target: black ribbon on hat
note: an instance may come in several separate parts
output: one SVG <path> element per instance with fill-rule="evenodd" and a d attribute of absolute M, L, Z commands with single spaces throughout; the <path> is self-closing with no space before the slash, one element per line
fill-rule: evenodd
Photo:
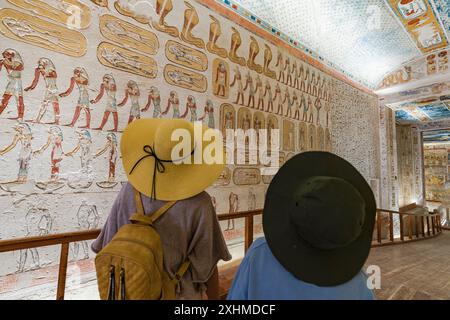
<path fill-rule="evenodd" d="M 152 182 L 152 193 L 151 198 L 152 200 L 156 200 L 156 176 L 157 172 L 162 173 L 164 173 L 166 169 L 164 163 L 172 163 L 175 161 L 169 160 L 164 160 L 159 158 L 156 153 L 153 146 L 146 145 L 143 147 L 143 151 L 147 154 L 141 158 L 137 161 L 133 167 L 130 172 L 130 176 L 132 174 L 135 169 L 141 162 L 143 160 L 147 158 L 151 157 L 155 159 L 153 175 Z M 190 156 L 194 155 L 195 149 L 195 148 L 191 152 Z"/>

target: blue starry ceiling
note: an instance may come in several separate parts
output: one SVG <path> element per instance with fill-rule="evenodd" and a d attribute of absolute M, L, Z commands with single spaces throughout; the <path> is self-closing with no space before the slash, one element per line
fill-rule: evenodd
<path fill-rule="evenodd" d="M 423 133 L 423 140 L 425 144 L 434 143 L 449 143 L 450 141 L 450 130 L 438 130 L 436 131 L 428 131 Z"/>
<path fill-rule="evenodd" d="M 450 0 L 412 0 L 408 1 L 394 0 L 285 0 L 281 1 L 267 0 L 215 0 L 227 6 L 253 22 L 260 20 L 260 26 L 277 35 L 305 52 L 349 77 L 372 89 L 376 88 L 385 76 L 406 62 L 417 59 L 435 49 L 447 46 L 450 41 Z"/>
<path fill-rule="evenodd" d="M 443 96 L 443 97 L 412 102 L 401 103 L 389 105 L 395 112 L 397 122 L 401 124 L 414 124 L 436 122 L 442 121 L 450 119 L 450 101 L 448 96 Z"/>

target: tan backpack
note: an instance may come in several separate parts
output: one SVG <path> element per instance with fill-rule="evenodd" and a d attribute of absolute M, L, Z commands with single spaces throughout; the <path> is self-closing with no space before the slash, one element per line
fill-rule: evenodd
<path fill-rule="evenodd" d="M 177 202 L 168 202 L 151 216 L 146 216 L 144 211 L 140 193 L 135 190 L 135 199 L 137 211 L 130 219 L 131 223 L 123 226 L 104 249 L 99 252 L 95 259 L 99 293 L 102 300 L 172 300 L 176 298 L 176 287 L 189 267 L 189 260 L 183 263 L 176 274 L 175 279 L 171 279 L 164 269 L 163 262 L 163 251 L 161 239 L 152 224 Z"/>

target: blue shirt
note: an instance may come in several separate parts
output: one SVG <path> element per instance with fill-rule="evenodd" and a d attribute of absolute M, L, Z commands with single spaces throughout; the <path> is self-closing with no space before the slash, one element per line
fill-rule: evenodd
<path fill-rule="evenodd" d="M 234 279 L 232 287 L 228 295 L 228 300 L 375 300 L 373 292 L 367 286 L 367 277 L 362 270 L 353 279 L 346 283 L 335 287 L 321 287 L 301 281 L 295 277 L 280 264 L 273 255 L 264 237 L 260 238 L 253 243 L 241 264 Z"/>

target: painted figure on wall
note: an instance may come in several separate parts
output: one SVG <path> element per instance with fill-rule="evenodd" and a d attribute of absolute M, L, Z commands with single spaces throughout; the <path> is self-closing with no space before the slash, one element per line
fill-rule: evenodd
<path fill-rule="evenodd" d="M 297 62 L 295 59 L 294 61 L 291 68 L 291 72 L 293 80 L 292 80 L 293 82 L 292 87 L 298 90 L 299 88 L 298 73 L 298 69 Z"/>
<path fill-rule="evenodd" d="M 209 15 L 212 21 L 210 25 L 209 40 L 206 47 L 208 51 L 219 56 L 223 58 L 227 58 L 228 56 L 227 50 L 218 46 L 217 42 L 219 38 L 222 34 L 222 31 L 220 23 L 217 18 L 211 15 Z"/>
<path fill-rule="evenodd" d="M 193 6 L 189 2 L 185 1 L 185 4 L 187 7 L 184 14 L 184 22 L 182 31 L 180 34 L 180 38 L 184 41 L 197 47 L 201 49 L 205 49 L 205 42 L 200 38 L 196 37 L 192 34 L 192 30 L 199 24 L 200 20 L 197 12 Z"/>
<path fill-rule="evenodd" d="M 94 230 L 97 229 L 100 221 L 100 217 L 98 213 L 96 205 L 88 205 L 84 199 L 77 212 L 77 221 L 79 230 L 82 231 Z M 79 242 L 74 243 L 73 249 L 74 257 L 77 261 L 79 253 L 80 243 L 84 254 L 82 258 L 80 258 L 84 260 L 89 259 L 89 247 L 87 241 L 82 241 L 81 243 Z"/>
<path fill-rule="evenodd" d="M 141 118 L 140 113 L 140 104 L 139 106 L 140 90 L 138 85 L 135 81 L 132 80 L 128 81 L 127 86 L 125 90 L 125 96 L 118 106 L 120 107 L 124 106 L 127 102 L 129 97 L 131 103 L 131 107 L 128 121 L 128 125 L 130 123 L 136 119 L 140 119 Z"/>
<path fill-rule="evenodd" d="M 51 169 L 50 183 L 57 182 L 59 181 L 60 167 L 62 161 L 65 154 L 62 147 L 63 138 L 63 134 L 60 128 L 56 126 L 52 126 L 48 131 L 49 135 L 46 143 L 40 148 L 33 153 L 33 154 L 37 155 L 41 155 L 45 150 L 51 147 L 50 161 Z"/>
<path fill-rule="evenodd" d="M 161 118 L 162 113 L 161 110 L 161 98 L 160 94 L 159 89 L 153 86 L 150 89 L 149 95 L 148 97 L 148 101 L 146 105 L 141 111 L 144 112 L 148 111 L 151 106 L 152 102 L 154 109 L 153 114 L 153 118 L 158 119 L 156 118 Z"/>
<path fill-rule="evenodd" d="M 117 138 L 115 134 L 111 132 L 106 137 L 107 140 L 103 148 L 97 151 L 93 158 L 97 158 L 105 153 L 109 150 L 108 159 L 109 168 L 108 175 L 108 180 L 104 182 L 97 183 L 98 186 L 102 188 L 113 188 L 118 184 L 115 180 L 116 167 L 116 163 L 118 155 L 118 143 Z"/>
<path fill-rule="evenodd" d="M 232 192 L 231 192 L 229 196 L 229 212 L 230 214 L 237 213 L 239 209 L 239 199 L 238 195 Z M 235 223 L 234 219 L 229 219 L 228 222 L 227 227 L 225 231 L 235 230 Z"/>
<path fill-rule="evenodd" d="M 246 131 L 250 129 L 251 129 L 251 119 L 250 112 L 249 112 L 246 110 L 244 110 L 241 121 L 240 126 L 240 128 Z"/>
<path fill-rule="evenodd" d="M 158 16 L 159 14 L 159 18 L 158 22 L 153 22 L 152 25 L 155 29 L 161 32 L 166 33 L 174 37 L 178 37 L 179 36 L 179 32 L 177 28 L 173 26 L 169 26 L 165 21 L 166 16 L 173 10 L 173 1 L 171 0 L 157 0 L 156 3 L 156 12 Z"/>
<path fill-rule="evenodd" d="M 245 58 L 239 56 L 237 52 L 240 47 L 242 43 L 242 40 L 240 34 L 236 28 L 232 27 L 231 26 L 232 32 L 231 39 L 231 43 L 229 55 L 229 59 L 233 62 L 242 66 L 246 66 L 246 62 Z"/>
<path fill-rule="evenodd" d="M 77 122 L 82 111 L 84 112 L 86 120 L 86 125 L 79 128 L 84 128 L 89 129 L 90 127 L 91 115 L 90 111 L 89 84 L 89 77 L 85 69 L 81 67 L 74 68 L 73 76 L 71 78 L 69 88 L 65 92 L 60 94 L 60 97 L 65 97 L 69 96 L 72 92 L 76 84 L 78 88 L 79 92 L 79 96 L 75 112 L 73 118 L 71 122 L 68 126 L 73 127 Z"/>
<path fill-rule="evenodd" d="M 322 98 L 324 101 L 328 101 L 328 84 L 325 78 L 324 77 L 323 83 L 322 94 Z"/>
<path fill-rule="evenodd" d="M 35 70 L 35 75 L 32 84 L 25 89 L 26 92 L 30 91 L 35 89 L 38 84 L 40 77 L 42 76 L 45 82 L 45 90 L 43 100 L 39 109 L 38 114 L 36 118 L 33 122 L 40 123 L 46 112 L 50 103 L 53 107 L 54 117 L 54 121 L 48 124 L 54 124 L 59 125 L 60 115 L 60 111 L 58 90 L 56 82 L 57 78 L 57 74 L 56 69 L 53 63 L 50 59 L 44 58 L 39 58 L 38 65 Z"/>
<path fill-rule="evenodd" d="M 310 89 L 310 74 L 309 67 L 306 67 L 306 69 L 304 73 L 304 82 L 305 86 L 304 91 L 309 94 L 311 94 Z"/>
<path fill-rule="evenodd" d="M 256 81 L 256 90 L 258 93 L 258 98 L 257 109 L 259 110 L 263 110 L 264 112 L 265 107 L 265 103 L 264 99 L 265 95 L 264 87 L 260 76 L 258 74 Z"/>
<path fill-rule="evenodd" d="M 0 103 L 0 116 L 9 104 L 11 97 L 14 97 L 16 101 L 17 111 L 17 117 L 12 117 L 8 119 L 23 121 L 24 114 L 25 110 L 23 94 L 22 80 L 21 79 L 24 68 L 24 64 L 22 59 L 20 55 L 16 50 L 12 49 L 6 49 L 2 54 L 3 59 L 0 60 L 0 72 L 4 66 L 5 68 L 8 79 L 7 85 Z"/>
<path fill-rule="evenodd" d="M 52 228 L 53 220 L 48 210 L 49 209 L 35 208 L 31 208 L 27 213 L 25 217 L 26 225 L 26 237 L 39 236 L 45 236 L 49 234 Z M 31 256 L 33 263 L 31 270 L 40 269 L 40 259 L 38 251 L 36 248 L 20 250 L 17 273 L 21 273 L 25 271 L 29 253 Z"/>
<path fill-rule="evenodd" d="M 244 105 L 244 87 L 241 73 L 238 66 L 236 66 L 235 70 L 234 77 L 233 81 L 230 86 L 233 87 L 236 85 L 237 85 L 237 97 L 235 103 L 236 104 Z"/>
<path fill-rule="evenodd" d="M 181 117 L 180 114 L 180 101 L 178 97 L 178 95 L 176 91 L 171 91 L 169 97 L 167 106 L 166 110 L 162 113 L 162 115 L 166 115 L 170 110 L 170 108 L 173 108 L 173 113 L 172 118 L 174 119 L 178 119 Z"/>
<path fill-rule="evenodd" d="M 292 117 L 292 107 L 293 103 L 290 97 L 290 93 L 288 87 L 286 87 L 285 96 L 284 95 L 283 106 L 287 101 L 287 110 L 285 116 L 288 117 Z"/>
<path fill-rule="evenodd" d="M 274 101 L 272 92 L 272 88 L 270 82 L 271 81 L 266 80 L 264 96 L 265 99 L 267 95 L 268 97 L 268 103 L 266 112 L 273 112 L 273 101 Z"/>
<path fill-rule="evenodd" d="M 308 122 L 310 123 L 314 123 L 314 112 L 312 108 L 311 109 L 312 104 L 312 100 L 310 95 L 308 98 L 308 108 L 310 112 L 309 115 Z"/>
<path fill-rule="evenodd" d="M 272 142 L 272 134 L 275 129 L 279 129 L 277 127 L 277 120 L 275 117 L 271 116 L 269 116 L 267 122 L 267 126 L 268 142 L 269 150 L 271 150 L 278 146 L 277 145 L 273 145 Z M 276 142 L 275 140 L 274 142 Z"/>
<path fill-rule="evenodd" d="M 304 75 L 304 68 L 303 63 L 300 62 L 300 67 L 298 72 L 299 86 L 300 91 L 305 92 L 306 89 Z"/>
<path fill-rule="evenodd" d="M 21 145 L 18 159 L 19 165 L 19 169 L 17 179 L 13 181 L 7 182 L 1 182 L 1 184 L 7 184 L 18 183 L 22 184 L 27 182 L 30 164 L 31 157 L 33 152 L 32 151 L 31 141 L 33 140 L 32 132 L 28 124 L 24 123 L 18 123 L 13 127 L 16 132 L 12 141 L 9 145 L 2 149 L 0 149 L 0 157 L 8 153 L 16 147 L 19 142 Z"/>
<path fill-rule="evenodd" d="M 262 73 L 263 69 L 263 67 L 255 62 L 256 58 L 258 55 L 260 51 L 259 45 L 256 39 L 252 36 L 250 36 L 249 55 L 249 57 L 247 63 L 248 68 L 258 73 Z"/>
<path fill-rule="evenodd" d="M 292 86 L 292 76 L 291 71 L 292 73 L 291 67 L 290 58 L 289 55 L 286 59 L 284 69 L 284 73 L 287 74 L 286 81 L 285 85 Z"/>
<path fill-rule="evenodd" d="M 264 60 L 263 73 L 268 77 L 273 78 L 271 79 L 276 79 L 276 72 L 270 69 L 270 65 L 273 59 L 273 56 L 271 48 L 266 44 L 265 43 Z"/>
<path fill-rule="evenodd" d="M 285 73 L 284 75 L 285 69 L 284 64 L 284 60 L 282 55 L 281 52 L 279 52 L 277 58 L 276 68 L 277 66 L 278 68 L 278 78 L 277 80 L 282 83 L 284 83 L 285 79 Z"/>
<path fill-rule="evenodd" d="M 204 109 L 204 115 L 198 120 L 202 121 L 207 120 L 207 123 L 208 127 L 213 129 L 215 128 L 214 109 L 214 108 L 212 100 L 209 99 L 206 101 L 206 105 Z"/>
<path fill-rule="evenodd" d="M 253 125 L 254 130 L 255 130 L 257 141 L 259 143 L 260 134 L 265 124 L 264 123 L 264 117 L 262 113 L 257 112 L 257 113 L 254 114 Z"/>
<path fill-rule="evenodd" d="M 316 100 L 314 104 L 315 107 L 317 111 L 316 120 L 316 124 L 319 125 L 320 123 L 320 111 L 322 107 L 321 99 L 320 98 L 316 98 Z"/>
<path fill-rule="evenodd" d="M 304 122 L 308 122 L 308 113 L 310 109 L 311 101 L 311 99 L 308 95 L 307 103 L 305 100 L 305 103 L 303 105 L 303 114 L 302 121 Z M 303 98 L 302 101 L 303 103 Z M 303 96 L 304 98 L 304 95 Z"/>
<path fill-rule="evenodd" d="M 217 90 L 214 94 L 217 96 L 221 97 L 225 97 L 226 95 L 226 88 L 228 84 L 228 74 L 226 66 L 224 62 L 220 62 L 217 68 L 216 73 L 215 83 L 217 88 L 216 90 Z"/>
<path fill-rule="evenodd" d="M 109 118 L 110 114 L 112 114 L 114 123 L 114 128 L 108 131 L 118 132 L 118 124 L 119 120 L 118 117 L 116 95 L 117 89 L 116 82 L 112 74 L 107 74 L 103 76 L 103 81 L 100 87 L 100 91 L 97 97 L 93 100 L 91 100 L 91 103 L 94 104 L 98 103 L 103 97 L 106 92 L 106 99 L 107 97 L 105 109 L 102 121 L 99 127 L 93 130 L 103 130 L 103 128 L 107 122 Z"/>
<path fill-rule="evenodd" d="M 233 106 L 230 104 L 223 104 L 221 107 L 221 112 L 220 110 L 221 116 L 221 125 L 220 123 L 221 129 L 225 140 L 227 137 L 227 129 L 232 129 L 233 131 L 236 127 L 236 113 Z"/>
<path fill-rule="evenodd" d="M 184 113 L 181 117 L 181 118 L 185 118 L 187 115 L 189 111 L 191 116 L 190 121 L 193 122 L 197 121 L 197 108 L 195 96 L 189 95 L 187 99 L 186 108 L 185 112 Z"/>
<path fill-rule="evenodd" d="M 325 77 L 320 81 L 319 79 L 318 84 L 317 97 L 321 98 L 322 100 L 323 98 L 323 92 L 325 85 L 326 80 Z"/>
<path fill-rule="evenodd" d="M 298 119 L 299 117 L 300 109 L 299 100 L 297 94 L 298 93 L 294 90 L 293 96 L 292 99 L 292 105 L 294 108 L 295 109 L 293 118 Z"/>
<path fill-rule="evenodd" d="M 278 101 L 278 106 L 276 114 L 279 115 L 283 115 L 284 110 L 283 109 L 283 101 L 282 92 L 279 83 L 277 83 L 275 91 L 275 95 L 273 99 L 273 101 Z"/>
<path fill-rule="evenodd" d="M 257 90 L 256 89 L 254 84 L 253 79 L 249 71 L 246 76 L 246 84 L 244 88 L 244 90 L 245 92 L 248 88 L 249 90 L 249 96 L 248 100 L 247 107 L 255 108 L 255 95 Z"/>
<path fill-rule="evenodd" d="M 317 96 L 317 81 L 315 72 L 313 70 L 311 81 L 311 87 L 310 91 L 313 96 Z"/>
<path fill-rule="evenodd" d="M 306 103 L 306 99 L 304 95 L 305 94 L 302 94 L 300 100 L 301 101 L 297 101 L 295 110 L 294 119 L 299 120 L 300 120 L 301 108 L 303 107 L 304 110 Z"/>
<path fill-rule="evenodd" d="M 92 143 L 92 138 L 90 133 L 87 129 L 83 129 L 77 132 L 78 136 L 78 142 L 74 149 L 64 155 L 71 157 L 79 152 L 80 156 L 81 168 L 78 173 L 74 174 L 75 179 L 68 185 L 74 189 L 81 188 L 88 188 L 92 183 L 93 178 L 92 173 L 92 155 L 91 151 Z"/>

